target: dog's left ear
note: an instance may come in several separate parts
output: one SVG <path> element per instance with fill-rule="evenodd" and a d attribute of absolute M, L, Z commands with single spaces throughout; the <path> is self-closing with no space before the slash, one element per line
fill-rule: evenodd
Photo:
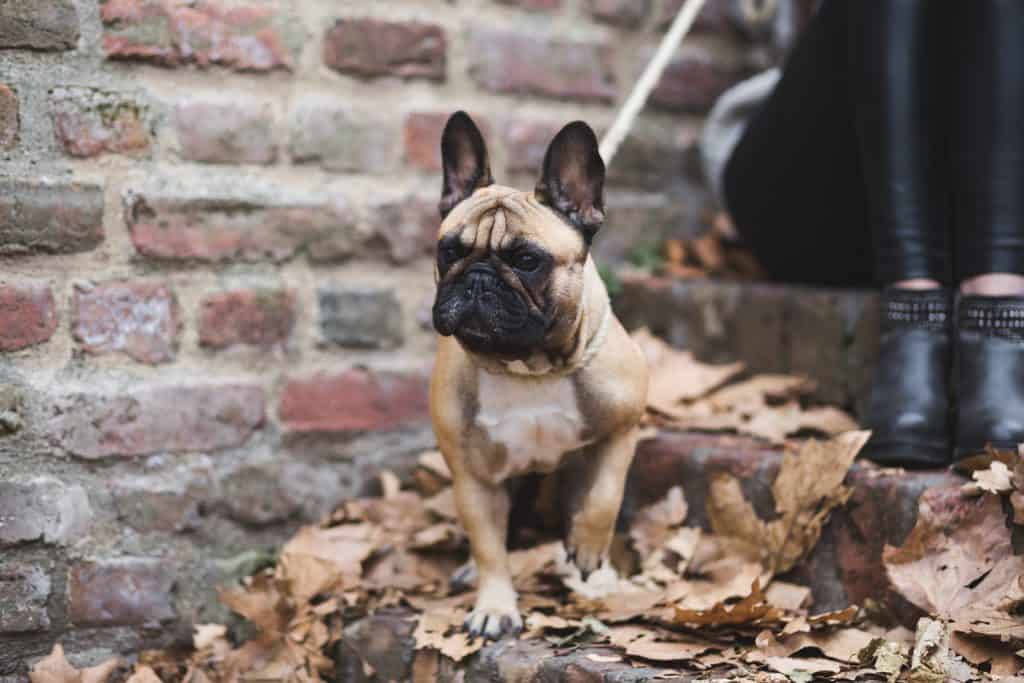
<path fill-rule="evenodd" d="M 542 176 L 536 188 L 536 193 L 539 199 L 562 214 L 581 231 L 588 245 L 604 221 L 603 192 L 605 168 L 599 153 L 597 138 L 593 130 L 583 121 L 575 121 L 565 126 L 555 137 L 547 150 L 544 161 Z"/>
<path fill-rule="evenodd" d="M 442 197 L 439 206 L 442 219 L 459 203 L 473 194 L 476 189 L 493 184 L 487 149 L 481 133 L 470 117 L 463 111 L 458 111 L 449 118 L 443 132 L 441 144 L 443 175 Z"/>

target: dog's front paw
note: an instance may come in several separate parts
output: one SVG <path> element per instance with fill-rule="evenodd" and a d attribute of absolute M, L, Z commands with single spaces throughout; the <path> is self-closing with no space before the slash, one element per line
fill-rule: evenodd
<path fill-rule="evenodd" d="M 469 614 L 464 622 L 464 626 L 471 636 L 497 640 L 506 635 L 515 635 L 522 631 L 523 623 L 517 609 L 508 610 L 491 607 L 477 607 Z"/>
<path fill-rule="evenodd" d="M 482 636 L 496 641 L 505 635 L 518 633 L 524 628 L 517 606 L 517 596 L 511 584 L 500 583 L 483 586 L 479 592 L 475 607 L 465 620 L 464 626 L 472 637 Z"/>
<path fill-rule="evenodd" d="M 579 569 L 582 580 L 586 581 L 589 575 L 600 568 L 606 559 L 606 554 L 602 548 L 597 548 L 592 546 L 582 545 L 575 546 L 570 544 L 567 549 L 567 557 L 572 564 Z"/>

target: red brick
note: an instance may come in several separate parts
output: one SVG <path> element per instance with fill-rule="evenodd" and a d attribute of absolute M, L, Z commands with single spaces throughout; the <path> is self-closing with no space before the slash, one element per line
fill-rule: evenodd
<path fill-rule="evenodd" d="M 51 433 L 54 440 L 73 455 L 88 459 L 134 456 L 165 452 L 213 451 L 242 445 L 263 424 L 265 409 L 264 391 L 257 385 L 232 383 L 211 383 L 195 385 L 166 385 L 113 393 L 82 393 L 61 397 L 54 401 Z"/>
<path fill-rule="evenodd" d="M 503 4 L 512 5 L 531 11 L 552 11 L 561 8 L 562 4 L 562 0 L 497 0 Z"/>
<path fill-rule="evenodd" d="M 180 321 L 178 303 L 171 289 L 165 283 L 141 281 L 120 281 L 90 287 L 76 285 L 72 300 L 72 334 L 86 352 L 97 354 L 120 352 L 139 362 L 154 364 L 169 362 L 175 358 Z"/>
<path fill-rule="evenodd" d="M 563 125 L 555 122 L 528 120 L 513 120 L 506 124 L 503 131 L 503 137 L 509 173 L 533 173 L 539 176 L 545 153 L 551 141 Z"/>
<path fill-rule="evenodd" d="M 101 6 L 101 17 L 104 24 L 103 47 L 108 58 L 149 61 L 166 66 L 193 64 L 203 67 L 218 65 L 241 71 L 267 71 L 292 68 L 294 48 L 290 43 L 284 17 L 268 7 L 258 6 L 224 7 L 217 3 L 206 0 L 186 4 L 175 0 L 106 0 Z"/>
<path fill-rule="evenodd" d="M 91 250 L 103 242 L 103 190 L 100 186 L 69 183 L 50 183 L 13 180 L 0 180 L 0 255 L 15 255 L 39 253 L 70 253 Z"/>
<path fill-rule="evenodd" d="M 324 261 L 341 260 L 361 251 L 355 235 L 355 226 L 350 212 L 342 212 L 330 206 L 270 206 L 233 199 L 148 199 L 140 195 L 130 195 L 127 200 L 126 219 L 136 250 L 142 255 L 154 259 L 178 261 L 196 261 L 212 263 L 232 261 L 284 261 L 319 240 L 330 241 L 330 247 L 318 255 Z"/>
<path fill-rule="evenodd" d="M 562 40 L 538 37 L 524 33 L 483 28 L 471 30 L 468 52 L 472 75 L 476 82 L 489 91 L 501 93 L 530 94 L 587 101 L 612 101 L 617 94 L 610 46 L 604 43 Z"/>
<path fill-rule="evenodd" d="M 404 139 L 405 159 L 411 166 L 430 171 L 440 171 L 442 162 L 440 146 L 441 136 L 451 112 L 416 112 L 408 115 L 404 123 Z M 473 114 L 474 121 L 478 124 L 485 139 L 490 137 L 490 127 L 486 120 Z"/>
<path fill-rule="evenodd" d="M 51 96 L 51 111 L 58 140 L 70 156 L 82 158 L 96 157 L 106 153 L 138 155 L 146 152 L 150 146 L 150 133 L 144 119 L 144 107 L 129 96 L 81 87 L 57 88 Z"/>
<path fill-rule="evenodd" d="M 199 340 L 201 346 L 216 349 L 222 349 L 237 345 L 247 345 L 266 349 L 285 346 L 294 328 L 296 314 L 295 293 L 290 291 L 240 290 L 215 294 L 203 299 L 199 316 Z"/>
<path fill-rule="evenodd" d="M 632 28 L 639 26 L 649 14 L 651 9 L 651 0 L 588 0 L 588 7 L 592 16 L 601 21 L 620 26 Z"/>
<path fill-rule="evenodd" d="M 701 47 L 688 47 L 684 46 L 681 51 L 669 64 L 651 95 L 651 103 L 666 110 L 694 113 L 704 113 L 712 107 L 719 95 L 746 75 L 742 70 L 725 63 L 710 51 Z"/>
<path fill-rule="evenodd" d="M 49 286 L 41 283 L 15 285 L 0 285 L 0 352 L 18 350 L 44 342 L 51 338 L 56 330 L 57 318 L 52 292 Z"/>
<path fill-rule="evenodd" d="M 19 105 L 17 97 L 13 90 L 0 82 L 0 149 L 12 149 L 16 143 L 19 131 Z"/>
<path fill-rule="evenodd" d="M 273 112 L 270 104 L 190 101 L 179 104 L 176 108 L 176 128 L 183 158 L 194 161 L 213 163 L 271 164 L 277 158 L 277 146 L 274 141 Z"/>
<path fill-rule="evenodd" d="M 446 64 L 446 41 L 444 31 L 440 26 L 412 21 L 406 22 L 389 22 L 372 19 L 340 19 L 324 36 L 323 59 L 325 65 L 336 71 L 365 78 L 396 76 L 404 78 L 424 78 L 437 81 L 445 80 Z"/>
<path fill-rule="evenodd" d="M 428 416 L 426 378 L 420 375 L 354 369 L 338 374 L 322 374 L 308 378 L 289 380 L 282 393 L 279 408 L 280 419 L 287 429 L 294 432 L 319 433 L 347 433 L 395 429 L 426 421 Z"/>
<path fill-rule="evenodd" d="M 68 578 L 69 618 L 77 626 L 157 625 L 177 618 L 173 598 L 174 572 L 169 562 L 163 559 L 132 557 L 79 562 L 70 569 Z"/>
<path fill-rule="evenodd" d="M 61 51 L 74 49 L 77 45 L 79 34 L 79 22 L 76 9 L 71 0 L 6 0 L 0 3 L 0 49 L 13 48 L 25 48 L 44 51 Z"/>

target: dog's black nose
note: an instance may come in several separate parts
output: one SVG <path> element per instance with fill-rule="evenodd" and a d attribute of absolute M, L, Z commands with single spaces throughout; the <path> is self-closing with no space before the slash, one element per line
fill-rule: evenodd
<path fill-rule="evenodd" d="M 465 277 L 465 285 L 467 292 L 472 299 L 479 299 L 487 290 L 490 283 L 496 276 L 492 267 L 488 264 L 478 262 L 474 264 L 467 269 Z"/>

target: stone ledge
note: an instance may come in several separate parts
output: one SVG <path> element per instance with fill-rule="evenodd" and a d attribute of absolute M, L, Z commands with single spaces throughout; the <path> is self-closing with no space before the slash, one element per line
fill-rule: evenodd
<path fill-rule="evenodd" d="M 877 295 L 874 291 L 817 288 L 773 283 L 712 280 L 676 280 L 658 277 L 632 277 L 624 279 L 621 293 L 614 299 L 615 310 L 628 329 L 646 326 L 675 346 L 691 350 L 703 362 L 743 361 L 752 373 L 800 373 L 817 380 L 819 400 L 850 408 L 858 402 L 871 376 L 876 356 L 878 331 Z"/>

